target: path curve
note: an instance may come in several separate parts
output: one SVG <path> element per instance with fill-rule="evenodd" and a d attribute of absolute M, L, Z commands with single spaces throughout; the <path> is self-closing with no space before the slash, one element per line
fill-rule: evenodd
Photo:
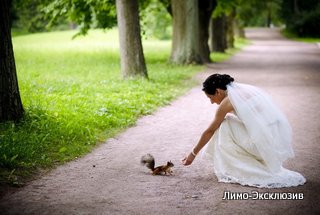
<path fill-rule="evenodd" d="M 248 29 L 246 33 L 252 44 L 226 62 L 219 64 L 210 64 L 207 69 L 196 77 L 199 81 L 199 87 L 194 88 L 168 106 L 161 108 L 154 114 L 141 118 L 136 125 L 96 148 L 93 152 L 82 158 L 59 167 L 48 174 L 13 193 L 8 194 L 0 200 L 0 214 L 148 214 L 289 214 L 320 214 L 320 157 L 320 114 L 320 48 L 315 44 L 289 41 L 285 39 L 274 29 Z M 218 183 L 211 166 L 198 157 L 190 167 L 183 167 L 179 161 L 193 146 L 214 115 L 216 107 L 210 103 L 201 91 L 200 84 L 211 73 L 228 73 L 238 81 L 258 86 L 269 92 L 282 108 L 292 125 L 294 133 L 294 148 L 296 156 L 285 163 L 286 168 L 302 173 L 308 181 L 304 186 L 281 189 L 260 189 L 232 184 Z M 274 193 L 282 192 L 303 195 L 303 200 L 222 200 L 225 191 L 246 193 L 250 194 L 254 191 Z M 174 176 L 151 176 L 148 170 L 139 164 L 140 158 L 144 153 L 152 153 L 159 165 L 171 159 L 174 164 Z"/>

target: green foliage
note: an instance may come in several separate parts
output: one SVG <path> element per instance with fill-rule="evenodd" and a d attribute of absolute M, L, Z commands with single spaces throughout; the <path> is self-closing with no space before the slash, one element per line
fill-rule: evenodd
<path fill-rule="evenodd" d="M 45 15 L 42 10 L 43 5 L 47 4 L 49 2 L 46 0 L 23 0 L 25 1 L 19 0 L 13 0 L 12 3 L 11 13 L 12 25 L 13 28 L 20 29 L 21 32 L 25 31 L 30 33 L 47 31 L 46 27 L 49 21 L 45 16 Z M 66 23 L 61 19 L 59 19 L 60 23 Z"/>
<path fill-rule="evenodd" d="M 150 0 L 149 4 L 140 12 L 140 20 L 141 24 L 142 34 L 148 38 L 148 37 L 152 37 L 163 40 L 171 38 L 172 31 L 171 24 L 171 17 L 162 3 L 157 0 Z"/>
<path fill-rule="evenodd" d="M 101 0 L 97 1 L 89 0 L 56 0 L 52 1 L 46 0 L 13 0 L 12 16 L 15 32 L 40 32 L 52 30 L 65 30 L 70 29 L 70 27 L 78 26 L 80 31 L 75 34 L 75 36 L 83 35 L 87 34 L 88 30 L 92 28 L 96 28 L 109 29 L 117 25 L 116 14 L 116 7 L 115 0 Z M 142 26 L 142 34 L 148 37 L 153 37 L 163 39 L 168 39 L 171 35 L 171 19 L 165 7 L 169 4 L 169 0 L 139 0 L 140 11 L 140 15 Z"/>
<path fill-rule="evenodd" d="M 287 0 L 283 0 L 282 5 L 281 16 L 285 23 L 288 31 L 301 37 L 320 37 L 320 1 L 316 0 L 295 1 Z"/>
<path fill-rule="evenodd" d="M 90 28 L 113 28 L 116 24 L 116 15 L 115 0 L 101 0 L 97 1 L 89 0 L 56 0 L 52 1 L 48 0 L 13 0 L 11 12 L 11 17 L 13 21 L 13 28 L 17 29 L 21 32 L 40 32 L 52 30 L 66 30 L 78 24 L 80 31 L 76 35 L 85 35 Z"/>
<path fill-rule="evenodd" d="M 281 0 L 267 0 L 263 1 L 251 0 L 245 0 L 247 1 L 241 0 L 243 1 L 239 1 L 239 4 L 237 8 L 237 17 L 244 26 L 265 26 L 269 27 L 270 24 L 278 26 L 282 24 L 279 18 L 279 12 L 280 8 Z"/>
<path fill-rule="evenodd" d="M 232 11 L 233 10 L 239 5 L 239 0 L 216 0 L 217 5 L 216 6 L 214 11 L 213 12 L 212 16 L 214 17 L 218 17 L 222 15 L 223 14 L 229 15 Z"/>
<path fill-rule="evenodd" d="M 281 23 L 278 15 L 278 11 L 280 10 L 280 0 L 267 0 L 263 1 L 257 0 L 217 0 L 217 5 L 212 16 L 215 17 L 221 16 L 222 14 L 229 15 L 233 11 L 237 12 L 236 13 L 237 24 L 240 26 L 261 26 L 280 25 Z"/>
<path fill-rule="evenodd" d="M 49 25 L 50 26 L 56 24 L 60 16 L 69 17 L 70 21 L 75 23 L 80 26 L 80 32 L 77 33 L 76 36 L 81 35 L 85 35 L 90 28 L 113 28 L 116 24 L 116 15 L 115 0 L 101 0 L 97 1 L 91 0 L 73 0 L 75 1 L 67 0 L 54 0 L 48 5 L 43 9 L 49 18 L 51 19 Z"/>
<path fill-rule="evenodd" d="M 165 105 L 195 83 L 189 80 L 194 73 L 204 68 L 197 66 L 183 67 L 166 63 L 170 53 L 170 41 L 143 41 L 146 59 L 148 66 L 150 80 L 138 79 L 123 81 L 120 75 L 118 36 L 116 29 L 106 32 L 93 30 L 85 37 L 79 37 L 73 41 L 71 38 L 75 31 L 69 31 L 35 34 L 13 38 L 20 92 L 26 112 L 23 120 L 19 124 L 12 123 L 0 124 L 0 182 L 19 184 L 22 178 L 40 168 L 48 168 L 76 158 L 88 152 L 99 142 L 134 124 L 140 116 L 152 113 L 157 107 Z"/>

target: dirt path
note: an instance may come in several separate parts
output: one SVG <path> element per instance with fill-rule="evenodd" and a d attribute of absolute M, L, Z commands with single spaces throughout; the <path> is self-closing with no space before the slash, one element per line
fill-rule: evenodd
<path fill-rule="evenodd" d="M 0 214 L 163 214 L 309 214 L 320 214 L 320 157 L 320 101 L 320 49 L 317 45 L 288 41 L 282 38 L 276 30 L 247 30 L 247 36 L 254 42 L 226 63 L 209 65 L 207 70 L 198 76 L 199 84 L 210 73 L 228 73 L 238 81 L 256 85 L 271 93 L 287 115 L 294 131 L 294 146 L 296 157 L 286 162 L 285 167 L 302 173 L 308 180 L 304 186 L 282 189 L 260 189 L 232 184 L 218 183 L 211 166 L 199 157 L 191 167 L 183 167 L 179 161 L 193 146 L 214 115 L 216 106 L 210 104 L 202 92 L 200 86 L 191 90 L 168 106 L 160 109 L 155 114 L 141 118 L 136 126 L 103 144 L 85 157 L 59 167 L 44 177 L 31 183 L 22 189 L 1 199 L 0 206 Z M 237 200 L 222 200 L 223 196 L 226 191 L 250 194 L 254 191 L 261 193 L 268 192 L 265 197 L 280 192 L 302 195 L 304 200 L 261 200 L 257 199 Z M 168 159 L 175 163 L 174 176 L 151 176 L 148 170 L 139 164 L 140 156 L 151 152 L 156 158 L 156 164 L 164 164 Z"/>

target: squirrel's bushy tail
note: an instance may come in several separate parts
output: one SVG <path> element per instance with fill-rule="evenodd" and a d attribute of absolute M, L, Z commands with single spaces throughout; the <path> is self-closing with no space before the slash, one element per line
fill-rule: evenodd
<path fill-rule="evenodd" d="M 147 154 L 143 156 L 142 156 L 141 160 L 141 164 L 144 165 L 145 165 L 150 169 L 153 171 L 155 166 L 155 162 L 154 158 L 151 154 Z"/>

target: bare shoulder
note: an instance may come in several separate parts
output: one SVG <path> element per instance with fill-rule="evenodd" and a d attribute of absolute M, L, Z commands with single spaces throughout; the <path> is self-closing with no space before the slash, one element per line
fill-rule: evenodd
<path fill-rule="evenodd" d="M 226 114 L 227 113 L 234 111 L 234 108 L 230 101 L 229 97 L 225 97 L 221 103 L 218 110 L 221 111 L 221 112 Z"/>
<path fill-rule="evenodd" d="M 214 131 L 217 129 L 225 118 L 226 114 L 233 111 L 234 109 L 228 97 L 225 97 L 220 104 L 217 110 L 214 121 L 213 122 L 210 127 L 211 130 Z"/>

